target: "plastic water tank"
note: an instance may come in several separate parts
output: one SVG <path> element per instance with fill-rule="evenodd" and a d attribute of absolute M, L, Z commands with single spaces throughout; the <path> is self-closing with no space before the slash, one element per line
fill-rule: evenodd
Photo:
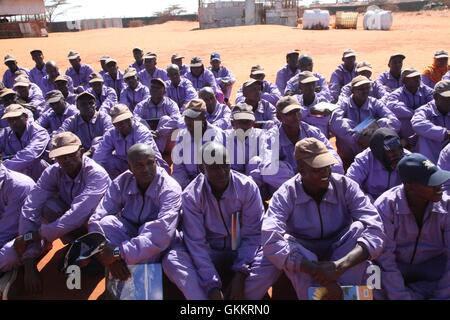
<path fill-rule="evenodd" d="M 369 30 L 390 30 L 392 26 L 393 22 L 393 16 L 391 11 L 379 10 L 370 10 L 365 13 L 364 17 L 363 26 L 364 24 L 364 29 Z"/>
<path fill-rule="evenodd" d="M 329 11 L 325 10 L 315 9 L 313 10 L 305 10 L 303 17 L 303 29 L 312 29 L 319 30 L 327 29 L 329 28 L 330 16 Z"/>

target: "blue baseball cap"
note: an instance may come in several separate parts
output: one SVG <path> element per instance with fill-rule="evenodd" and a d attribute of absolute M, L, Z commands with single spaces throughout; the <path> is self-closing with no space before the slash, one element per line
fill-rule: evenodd
<path fill-rule="evenodd" d="M 437 186 L 441 185 L 450 179 L 450 171 L 443 170 L 438 167 L 426 157 L 421 154 L 417 153 L 413 153 L 406 155 L 399 161 L 398 166 L 398 171 L 400 178 L 403 183 L 416 183 L 427 186 Z"/>
<path fill-rule="evenodd" d="M 221 61 L 221 57 L 219 53 L 215 52 L 211 54 L 210 60 L 216 60 Z"/>

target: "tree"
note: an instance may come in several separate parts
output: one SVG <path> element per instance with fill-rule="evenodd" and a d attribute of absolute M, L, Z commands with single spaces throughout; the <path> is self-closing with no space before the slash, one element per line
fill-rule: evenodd
<path fill-rule="evenodd" d="M 46 18 L 47 22 L 53 22 L 56 17 L 68 11 L 68 10 L 80 7 L 80 5 L 71 5 L 69 0 L 44 0 L 45 7 L 46 11 Z"/>
<path fill-rule="evenodd" d="M 180 15 L 184 13 L 186 13 L 186 11 L 181 5 L 177 4 L 173 5 L 171 5 L 166 8 L 165 10 L 158 12 L 155 13 L 156 16 L 161 17 L 171 17 Z"/>

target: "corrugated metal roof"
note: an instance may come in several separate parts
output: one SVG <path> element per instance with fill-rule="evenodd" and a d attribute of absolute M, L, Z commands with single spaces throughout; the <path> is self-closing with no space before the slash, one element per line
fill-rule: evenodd
<path fill-rule="evenodd" d="M 45 8 L 43 0 L 0 0 L 0 16 L 24 15 L 28 15 L 41 14 L 45 13 Z"/>

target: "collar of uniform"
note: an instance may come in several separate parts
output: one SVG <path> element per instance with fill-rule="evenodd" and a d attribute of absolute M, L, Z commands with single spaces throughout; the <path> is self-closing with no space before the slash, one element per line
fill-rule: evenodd
<path fill-rule="evenodd" d="M 145 193 L 146 196 L 151 197 L 157 196 L 159 193 L 159 188 L 156 187 L 160 184 L 160 183 L 162 179 L 162 174 L 161 170 L 163 170 L 162 168 L 158 167 L 156 169 L 156 174 L 154 178 L 148 187 Z M 134 175 L 130 172 L 132 174 L 132 178 L 133 182 L 131 183 L 127 193 L 129 195 L 141 194 L 141 192 L 137 184 L 137 181 Z"/>
<path fill-rule="evenodd" d="M 446 117 L 450 116 L 450 114 L 444 115 L 438 111 L 435 101 L 436 100 L 433 100 L 428 103 L 428 104 L 431 110 L 432 115 L 435 117 L 442 117 L 442 116 Z"/>
<path fill-rule="evenodd" d="M 217 117 L 220 111 L 221 111 L 222 105 L 218 102 L 217 102 L 213 113 L 209 114 L 207 110 L 206 113 L 207 117 L 211 117 L 213 118 Z"/>
<path fill-rule="evenodd" d="M 89 123 L 94 124 L 95 124 L 100 114 L 99 110 L 98 112 L 97 110 L 94 115 L 90 120 Z M 80 113 L 79 115 L 80 117 L 83 121 L 84 122 L 85 122 L 81 117 Z"/>
<path fill-rule="evenodd" d="M 295 179 L 297 194 L 295 201 L 296 204 L 302 204 L 306 203 L 310 201 L 314 201 L 305 191 L 302 183 L 300 174 L 297 174 Z M 328 188 L 322 199 L 322 201 L 327 202 L 333 204 L 338 204 L 338 200 L 336 194 L 334 185 L 336 181 L 333 177 L 333 173 L 330 178 L 330 184 L 329 182 Z"/>
<path fill-rule="evenodd" d="M 221 199 L 238 199 L 239 197 L 234 186 L 234 180 L 236 179 L 234 175 L 233 170 L 230 170 L 230 176 L 229 183 L 226 189 L 223 193 L 221 197 Z M 205 187 L 207 193 L 213 195 L 211 187 L 207 178 L 205 174 L 203 174 L 204 182 L 204 189 Z"/>
<path fill-rule="evenodd" d="M 407 89 L 405 85 L 403 85 L 403 93 L 408 95 L 411 96 L 415 97 L 416 96 L 423 96 L 423 90 L 424 84 L 423 86 L 422 82 L 418 89 L 416 93 L 414 95 L 408 90 Z"/>
<path fill-rule="evenodd" d="M 371 97 L 369 96 L 364 103 L 360 108 L 355 105 L 353 98 L 353 94 L 352 94 L 350 99 L 347 100 L 350 101 L 350 107 L 355 109 L 358 110 L 358 109 L 363 110 L 369 110 L 369 104 Z"/>
<path fill-rule="evenodd" d="M 397 191 L 397 195 L 395 205 L 395 214 L 412 214 L 407 201 L 405 190 L 402 184 Z M 444 208 L 443 203 L 448 203 L 450 199 L 449 195 L 444 191 L 442 198 L 442 200 L 436 203 L 433 203 L 428 206 L 426 210 L 427 211 L 424 216 L 424 220 L 428 212 L 439 214 L 448 214 L 448 209 Z"/>

